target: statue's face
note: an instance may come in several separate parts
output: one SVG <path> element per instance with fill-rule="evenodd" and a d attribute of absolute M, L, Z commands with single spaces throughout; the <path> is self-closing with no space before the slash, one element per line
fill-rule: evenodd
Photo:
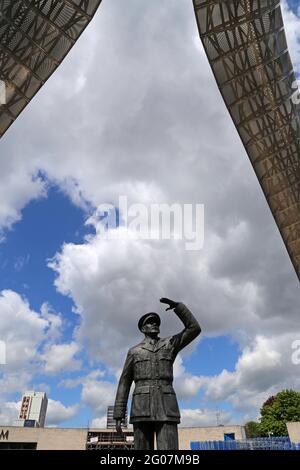
<path fill-rule="evenodd" d="M 156 319 L 152 317 L 151 317 L 143 324 L 142 331 L 145 334 L 158 334 L 160 331 L 158 323 Z"/>

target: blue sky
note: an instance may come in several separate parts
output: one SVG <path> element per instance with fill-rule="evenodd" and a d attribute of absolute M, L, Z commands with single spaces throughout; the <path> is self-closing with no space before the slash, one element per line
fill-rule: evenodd
<path fill-rule="evenodd" d="M 39 311 L 43 302 L 48 302 L 55 311 L 60 313 L 64 320 L 62 342 L 71 341 L 74 329 L 80 320 L 78 316 L 72 312 L 73 303 L 70 298 L 58 292 L 54 285 L 55 273 L 48 267 L 47 263 L 61 247 L 63 243 L 72 243 L 79 244 L 84 241 L 84 236 L 91 231 L 84 226 L 84 222 L 87 218 L 87 213 L 71 202 L 68 196 L 57 187 L 49 185 L 46 197 L 30 202 L 22 212 L 22 219 L 13 225 L 12 229 L 5 233 L 5 241 L 1 244 L 0 261 L 1 270 L 0 289 L 10 289 L 16 291 L 26 298 L 34 310 Z M 239 346 L 228 337 L 223 336 L 214 338 L 204 338 L 193 353 L 185 361 L 186 366 L 191 374 L 218 375 L 224 368 L 233 371 L 239 353 Z M 81 385 L 70 390 L 59 385 L 61 380 L 68 378 L 73 378 L 91 371 L 86 357 L 82 353 L 84 364 L 80 371 L 69 373 L 63 372 L 53 378 L 40 374 L 35 375 L 34 384 L 46 384 L 48 388 L 47 392 L 49 397 L 61 401 L 67 406 L 80 402 Z M 87 406 L 82 406 L 79 413 L 72 419 L 59 424 L 62 426 L 83 426 L 94 417 Z M 182 401 L 182 406 L 189 405 L 195 406 L 199 405 L 199 400 L 204 399 L 200 395 L 187 402 Z M 19 399 L 18 394 L 14 394 L 13 399 Z M 204 403 L 215 408 L 215 404 Z"/>
<path fill-rule="evenodd" d="M 5 241 L 1 247 L 1 288 L 16 289 L 29 297 L 32 308 L 39 309 L 42 303 L 48 299 L 55 309 L 63 308 L 66 315 L 71 308 L 71 305 L 67 298 L 56 293 L 53 285 L 54 273 L 47 266 L 47 260 L 53 257 L 60 246 L 65 242 L 81 242 L 84 235 L 83 223 L 86 216 L 79 208 L 70 203 L 69 198 L 62 193 L 58 188 L 50 187 L 46 197 L 30 202 L 22 212 L 22 219 L 14 225 L 10 230 L 5 233 Z"/>
<path fill-rule="evenodd" d="M 291 9 L 292 9 L 296 14 L 298 9 L 300 5 L 300 4 L 299 0 L 288 0 L 288 3 Z"/>
<path fill-rule="evenodd" d="M 7 365 L 0 365 L 0 424 L 11 424 L 17 416 L 17 403 L 25 389 L 45 390 L 49 398 L 48 424 L 58 426 L 103 426 L 107 405 L 113 404 L 117 381 L 127 350 L 141 338 L 136 326 L 138 318 L 147 311 L 156 310 L 162 315 L 162 336 L 178 332 L 182 326 L 168 311 L 165 316 L 158 299 L 163 296 L 185 302 L 197 317 L 203 329 L 200 340 L 178 358 L 175 381 L 185 425 L 216 425 L 216 410 L 221 410 L 220 422 L 237 423 L 256 418 L 261 405 L 266 398 L 285 387 L 300 388 L 299 370 L 290 360 L 291 343 L 299 337 L 299 284 L 255 176 L 219 94 L 200 43 L 190 0 L 168 2 L 131 0 L 125 14 L 120 15 L 124 0 L 103 3 L 92 23 L 63 63 L 1 141 L 0 176 L 0 299 L 0 338 L 7 342 Z M 203 203 L 205 207 L 205 239 L 203 249 L 195 254 L 184 249 L 182 244 L 123 239 L 119 241 L 101 239 L 97 209 L 103 203 L 117 204 L 119 195 L 126 195 L 130 203 Z M 300 18 L 297 9 L 299 2 L 289 1 L 292 11 L 285 9 L 286 29 L 296 71 L 300 70 Z"/>

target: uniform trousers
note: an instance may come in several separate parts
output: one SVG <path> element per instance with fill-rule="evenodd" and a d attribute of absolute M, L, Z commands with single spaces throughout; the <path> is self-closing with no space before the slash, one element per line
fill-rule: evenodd
<path fill-rule="evenodd" d="M 156 437 L 157 450 L 178 450 L 178 426 L 176 422 L 149 421 L 147 422 L 137 422 L 133 424 L 134 432 L 134 450 L 154 450 L 154 434 Z"/>

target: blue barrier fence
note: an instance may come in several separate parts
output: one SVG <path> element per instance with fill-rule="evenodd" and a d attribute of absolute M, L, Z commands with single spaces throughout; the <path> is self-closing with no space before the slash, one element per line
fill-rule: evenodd
<path fill-rule="evenodd" d="M 300 450 L 300 443 L 297 444 L 291 443 L 288 437 L 271 437 L 269 438 L 258 438 L 242 440 L 216 441 L 190 442 L 191 450 Z"/>

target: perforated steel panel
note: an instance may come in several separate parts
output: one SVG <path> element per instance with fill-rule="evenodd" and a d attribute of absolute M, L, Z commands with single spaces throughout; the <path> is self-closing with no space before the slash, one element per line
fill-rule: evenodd
<path fill-rule="evenodd" d="M 299 279 L 300 275 L 300 122 L 299 116 L 300 110 L 297 98 L 296 80 L 288 50 L 279 0 L 193 0 L 200 36 L 217 83 L 235 125 L 247 152 L 283 239 Z"/>
<path fill-rule="evenodd" d="M 300 133 L 299 106 L 296 102 L 294 85 L 295 77 L 287 47 L 279 0 L 193 0 L 200 35 L 215 77 L 227 107 L 239 133 L 280 231 L 297 273 L 300 279 Z M 6 103 L 0 105 L 0 137 L 4 133 L 62 61 L 92 18 L 102 0 L 0 0 L 0 79 L 5 83 Z"/>
<path fill-rule="evenodd" d="M 5 85 L 5 97 L 2 89 L 0 104 L 0 137 L 4 133 L 45 82 L 55 70 L 75 43 L 85 28 L 91 20 L 102 0 L 0 0 L 0 79 Z"/>

